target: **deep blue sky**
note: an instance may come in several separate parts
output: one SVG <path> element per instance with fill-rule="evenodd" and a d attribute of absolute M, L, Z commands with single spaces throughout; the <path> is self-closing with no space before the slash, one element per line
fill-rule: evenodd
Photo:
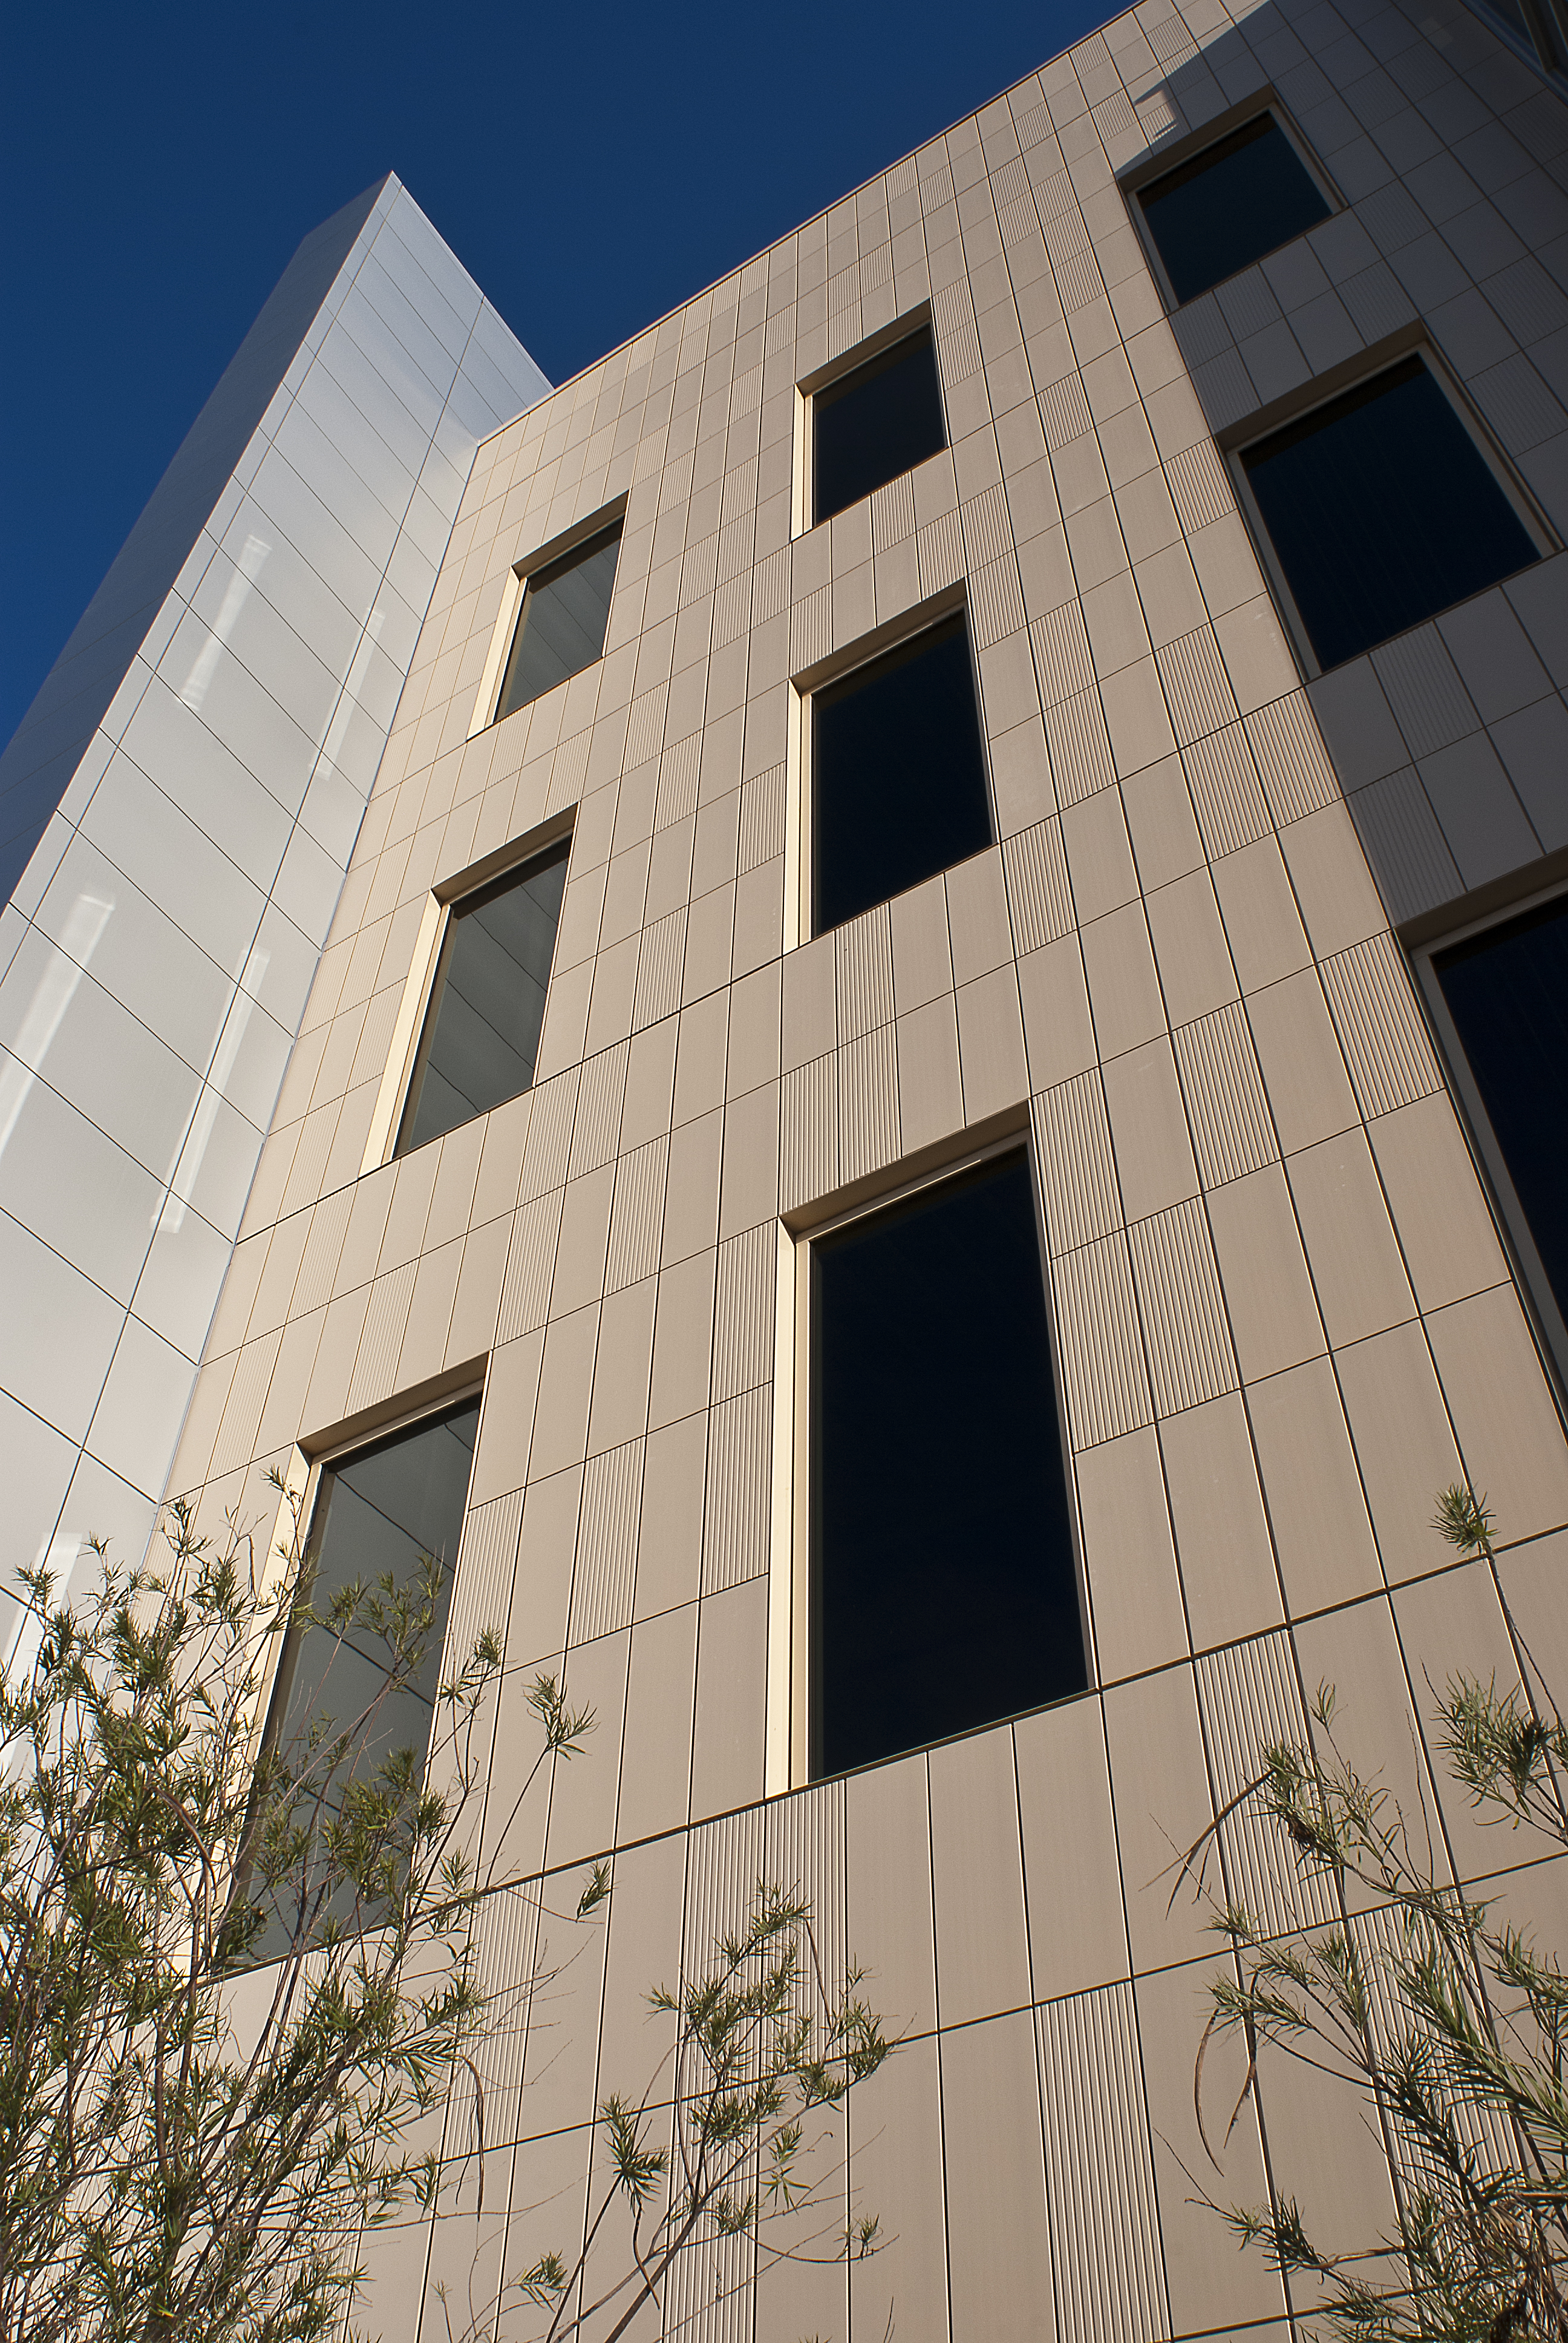
<path fill-rule="evenodd" d="M 0 167 L 4 176 L 5 483 L 0 743 L 8 738 L 182 437 L 304 233 L 391 166 L 553 381 L 559 381 L 1069 44 L 1109 13 L 1092 0 L 993 0 L 982 9 L 917 0 L 858 0 L 794 12 L 678 1 L 673 9 L 618 5 L 320 5 L 320 0 L 276 0 L 267 9 L 165 0 L 136 9 L 96 5 L 12 12 Z"/>

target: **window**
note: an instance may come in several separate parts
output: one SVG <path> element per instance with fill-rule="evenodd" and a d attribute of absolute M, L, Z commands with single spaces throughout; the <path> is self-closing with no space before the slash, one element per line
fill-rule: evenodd
<path fill-rule="evenodd" d="M 397 1150 L 400 1155 L 529 1088 L 533 1081 L 570 842 L 563 841 L 451 907 Z"/>
<path fill-rule="evenodd" d="M 416 1583 L 424 1556 L 442 1565 L 443 1578 L 429 1639 L 417 1674 L 386 1693 L 389 1671 L 387 1649 L 370 1638 L 344 1637 L 307 1625 L 290 1630 L 280 1664 L 268 1727 L 268 1741 L 299 1768 L 307 1763 L 313 1725 L 330 1716 L 336 1735 L 348 1732 L 381 1698 L 333 1779 L 327 1807 L 334 1811 L 350 1780 L 371 1781 L 390 1755 L 411 1748 L 422 1770 L 430 1740 L 450 1589 L 470 1478 L 479 1408 L 477 1395 L 322 1469 L 307 1547 L 307 1595 L 318 1613 L 356 1582 L 369 1591 L 388 1573 L 400 1586 Z M 274 1958 L 294 1935 L 297 1914 L 276 1913 L 253 1955 Z"/>
<path fill-rule="evenodd" d="M 810 815 L 813 927 L 823 932 L 991 844 L 991 827 L 973 677 L 963 615 L 960 613 L 911 639 L 811 696 Z"/>
<path fill-rule="evenodd" d="M 620 520 L 527 578 L 518 618 L 496 709 L 497 722 L 602 658 L 622 529 Z"/>
<path fill-rule="evenodd" d="M 810 1277 L 812 1583 L 811 1773 L 819 1776 L 862 1765 L 1083 1690 L 1087 1677 L 1028 1155 L 1017 1151 L 926 1188 L 814 1242 Z"/>
<path fill-rule="evenodd" d="M 1329 216 L 1332 207 L 1286 131 L 1271 113 L 1264 112 L 1171 170 L 1137 187 L 1136 197 L 1177 303 L 1189 301 Z"/>
<path fill-rule="evenodd" d="M 935 352 L 929 325 L 817 391 L 812 399 L 814 521 L 821 522 L 927 459 L 947 445 Z"/>
<path fill-rule="evenodd" d="M 1239 451 L 1244 478 L 1319 667 L 1331 668 L 1535 561 L 1540 548 L 1436 374 L 1418 354 L 1412 356 Z"/>
<path fill-rule="evenodd" d="M 1497 1192 L 1561 1368 L 1568 1374 L 1568 1199 L 1563 1174 L 1568 1157 L 1568 1089 L 1562 1071 L 1568 1060 L 1568 896 L 1560 896 L 1430 955 L 1439 1015 Z"/>

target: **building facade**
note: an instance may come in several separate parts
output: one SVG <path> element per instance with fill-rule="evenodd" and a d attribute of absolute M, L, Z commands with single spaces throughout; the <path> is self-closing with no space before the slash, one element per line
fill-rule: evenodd
<path fill-rule="evenodd" d="M 118 598 L 36 726 L 6 945 L 5 1227 L 39 1280 L 90 1282 L 103 1396 L 58 1390 L 53 1353 L 16 1362 L 39 1548 L 146 1526 L 160 1488 L 255 1516 L 268 1464 L 312 1492 L 438 1425 L 472 1440 L 447 1647 L 501 1631 L 482 1850 L 521 1883 L 487 1907 L 487 1979 L 550 1978 L 488 2043 L 483 2211 L 466 2097 L 441 2130 L 450 2207 L 374 2239 L 369 2320 L 411 2343 L 585 2228 L 597 2105 L 657 2068 L 643 1994 L 697 1962 L 764 1877 L 809 1894 L 828 1972 L 858 1958 L 905 2044 L 830 2128 L 843 2215 L 879 2214 L 886 2249 L 855 2264 L 694 2254 L 641 2333 L 950 2343 L 1289 2335 L 1303 2306 L 1200 2204 L 1191 2078 L 1213 1942 L 1170 1870 L 1332 1681 L 1356 1759 L 1434 1821 L 1435 1863 L 1568 1942 L 1562 1869 L 1478 1829 L 1432 1737 L 1436 1694 L 1460 1667 L 1508 1683 L 1568 1660 L 1561 1267 L 1550 1178 L 1568 797 L 1568 104 L 1517 26 L 1448 0 L 1141 4 L 558 390 L 546 390 L 393 182 L 332 236 L 274 384 L 177 557 Z M 1290 2195 L 1332 2246 L 1392 2217 L 1389 2167 L 1310 2071 L 1265 2062 L 1210 2187 L 1222 2202 Z M 307 639 L 327 559 L 263 486 L 303 479 L 322 452 L 309 524 L 370 554 L 308 708 L 266 679 L 277 628 Z M 333 357 L 363 298 L 429 385 L 390 496 L 365 466 L 382 389 Z M 46 1218 L 72 1113 L 137 1171 L 115 1274 L 81 1254 L 87 1215 Z M 174 1120 L 144 1141 L 65 1047 L 97 991 L 169 1054 L 136 1087 Z M 123 902 L 214 974 L 193 1041 L 106 971 Z M 1319 1917 L 1263 1829 L 1236 1814 L 1218 1832 L 1224 1886 L 1284 1931 Z M 543 1669 L 598 1715 L 588 1749 L 517 1798 L 538 1743 L 526 1693 Z M 1498 1510 L 1499 1564 L 1458 1563 L 1428 1526 L 1437 1490 L 1464 1478 Z M 139 1301 L 176 1209 L 206 1232 L 177 1326 Z M 207 1096 L 236 1129 L 221 1199 L 202 1187 Z M 563 1917 L 600 1860 L 614 1886 L 591 1930 Z M 151 806 L 189 842 L 133 859 Z M 120 1356 L 163 1412 L 115 1412 Z M 240 1095 L 251 1032 L 276 1037 Z"/>

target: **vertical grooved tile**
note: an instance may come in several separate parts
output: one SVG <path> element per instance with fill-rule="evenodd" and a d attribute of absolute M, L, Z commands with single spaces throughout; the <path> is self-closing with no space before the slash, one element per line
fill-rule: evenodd
<path fill-rule="evenodd" d="M 654 1274 L 658 1265 L 669 1141 L 661 1135 L 620 1159 L 618 1166 L 607 1260 L 606 1293 L 613 1292 Z"/>
<path fill-rule="evenodd" d="M 1155 655 L 1179 744 L 1184 746 L 1236 720 L 1239 712 L 1211 627 L 1204 624 L 1158 649 Z"/>
<path fill-rule="evenodd" d="M 1181 757 L 1205 849 L 1214 862 L 1270 832 L 1273 825 L 1243 728 L 1233 723 L 1186 745 Z"/>
<path fill-rule="evenodd" d="M 711 1401 L 716 1403 L 769 1379 L 772 1373 L 776 1276 L 775 1223 L 767 1221 L 725 1242 L 719 1249 Z"/>
<path fill-rule="evenodd" d="M 518 1203 L 528 1203 L 565 1184 L 580 1080 L 580 1068 L 572 1067 L 536 1089 L 525 1148 Z"/>
<path fill-rule="evenodd" d="M 1115 783 L 1115 767 L 1098 689 L 1093 688 L 1070 696 L 1045 711 L 1044 721 L 1059 802 L 1066 808 Z"/>
<path fill-rule="evenodd" d="M 835 937 L 838 1031 L 843 1041 L 854 1040 L 892 1021 L 895 1011 L 890 907 L 882 904 L 839 927 Z"/>
<path fill-rule="evenodd" d="M 1100 1071 L 1094 1067 L 1034 1097 L 1030 1102 L 1049 1247 L 1052 1254 L 1064 1253 L 1118 1227 L 1122 1214 Z"/>
<path fill-rule="evenodd" d="M 616 1155 L 630 1042 L 624 1041 L 589 1059 L 583 1068 L 567 1175 L 572 1181 L 601 1167 Z"/>
<path fill-rule="evenodd" d="M 375 1282 L 347 1396 L 348 1414 L 392 1395 L 397 1387 L 397 1367 L 406 1332 L 418 1262 L 414 1260 Z"/>
<path fill-rule="evenodd" d="M 1370 1120 L 1442 1089 L 1442 1078 L 1415 999 L 1411 977 L 1394 938 L 1385 930 L 1330 958 L 1322 964 L 1322 977 L 1363 1114 Z"/>
<path fill-rule="evenodd" d="M 781 763 L 745 782 L 741 794 L 738 874 L 742 876 L 785 851 L 785 809 L 786 767 Z"/>
<path fill-rule="evenodd" d="M 1288 1634 L 1283 1630 L 1203 1655 L 1196 1662 L 1198 1686 L 1221 1812 L 1265 1775 L 1270 1749 L 1307 1745 L 1308 1725 L 1295 1675 Z M 1228 1895 L 1246 1906 L 1270 1935 L 1334 1922 L 1338 1907 L 1332 1885 L 1295 1862 L 1259 1792 L 1249 1797 L 1220 1826 Z"/>
<path fill-rule="evenodd" d="M 1036 2013 L 1042 2081 L 1049 2215 L 1057 2287 L 1059 2343 L 1150 2343 L 1170 2333 L 1152 2163 L 1131 1986 L 1123 1981 L 1045 2004 Z"/>
<path fill-rule="evenodd" d="M 489 1627 L 504 1634 L 511 1595 L 524 1493 L 519 1490 L 472 1509 L 465 1521 L 456 1567 L 441 1665 L 441 1682 L 451 1681 L 466 1664 L 477 1636 Z"/>
<path fill-rule="evenodd" d="M 780 1209 L 788 1212 L 829 1192 L 838 1184 L 839 1061 L 830 1051 L 784 1075 L 780 1088 Z"/>
<path fill-rule="evenodd" d="M 1275 1159 L 1278 1150 L 1253 1044 L 1241 1003 L 1231 1002 L 1177 1030 L 1172 1036 L 1203 1186 L 1216 1188 Z"/>
<path fill-rule="evenodd" d="M 1151 1422 L 1148 1386 L 1124 1232 L 1119 1232 L 1053 1260 L 1051 1269 L 1062 1376 L 1067 1393 L 1072 1444 L 1076 1451 L 1099 1444 Z"/>
<path fill-rule="evenodd" d="M 762 1574 L 768 1570 L 771 1487 L 772 1383 L 759 1384 L 713 1407 L 709 1416 L 709 1453 L 703 1542 L 702 1592 L 707 1596 Z"/>
<path fill-rule="evenodd" d="M 900 1120 L 895 1028 L 890 1021 L 858 1040 L 848 1042 L 839 1053 L 839 1181 L 846 1183 L 895 1161 L 900 1152 Z"/>
<path fill-rule="evenodd" d="M 1191 1198 L 1131 1225 L 1129 1239 L 1142 1312 L 1157 1413 L 1168 1416 L 1236 1388 L 1238 1379 L 1208 1225 L 1199 1199 Z"/>
<path fill-rule="evenodd" d="M 642 931 L 633 1011 L 633 1030 L 639 1031 L 672 1014 L 679 1007 L 689 913 L 681 905 Z"/>
<path fill-rule="evenodd" d="M 631 1616 L 645 1443 L 639 1439 L 589 1458 L 584 1468 L 576 1564 L 571 1597 L 568 1644 L 573 1645 L 625 1629 Z"/>
<path fill-rule="evenodd" d="M 1277 821 L 1282 827 L 1334 802 L 1342 793 L 1305 690 L 1297 690 L 1252 712 L 1244 723 Z"/>
<path fill-rule="evenodd" d="M 498 1347 L 546 1323 L 565 1191 L 558 1187 L 522 1208 L 516 1217 L 495 1333 Z"/>
<path fill-rule="evenodd" d="M 1001 850 L 1016 948 L 1020 957 L 1066 935 L 1075 924 L 1060 819 L 1053 817 L 1004 840 Z"/>

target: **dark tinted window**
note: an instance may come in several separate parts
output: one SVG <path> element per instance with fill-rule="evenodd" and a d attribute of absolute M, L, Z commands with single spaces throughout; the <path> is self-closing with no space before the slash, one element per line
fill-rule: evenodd
<path fill-rule="evenodd" d="M 1287 136 L 1271 115 L 1264 114 L 1138 192 L 1138 198 L 1178 302 L 1190 300 L 1330 216 L 1331 207 Z"/>
<path fill-rule="evenodd" d="M 947 444 L 935 355 L 929 327 L 921 329 L 813 396 L 814 520 L 822 521 L 927 459 Z"/>
<path fill-rule="evenodd" d="M 1559 899 L 1434 956 L 1433 966 L 1560 1314 L 1568 1321 L 1568 899 Z"/>
<path fill-rule="evenodd" d="M 453 908 L 397 1151 L 400 1154 L 519 1093 L 532 1085 L 569 850 L 568 840 Z"/>
<path fill-rule="evenodd" d="M 622 527 L 620 523 L 528 578 L 496 712 L 496 721 L 541 696 L 558 683 L 581 671 L 602 657 Z"/>
<path fill-rule="evenodd" d="M 920 635 L 813 697 L 812 795 L 813 915 L 815 931 L 824 931 L 990 845 L 991 837 L 983 756 L 966 632 L 961 616 Z"/>
<path fill-rule="evenodd" d="M 1537 548 L 1433 374 L 1414 356 L 1245 449 L 1241 459 L 1318 660 L 1328 669 L 1534 561 Z"/>
<path fill-rule="evenodd" d="M 940 1185 L 817 1242 L 812 1262 L 813 1771 L 829 1775 L 1082 1690 L 1086 1676 L 1029 1164 L 1021 1153 Z"/>

